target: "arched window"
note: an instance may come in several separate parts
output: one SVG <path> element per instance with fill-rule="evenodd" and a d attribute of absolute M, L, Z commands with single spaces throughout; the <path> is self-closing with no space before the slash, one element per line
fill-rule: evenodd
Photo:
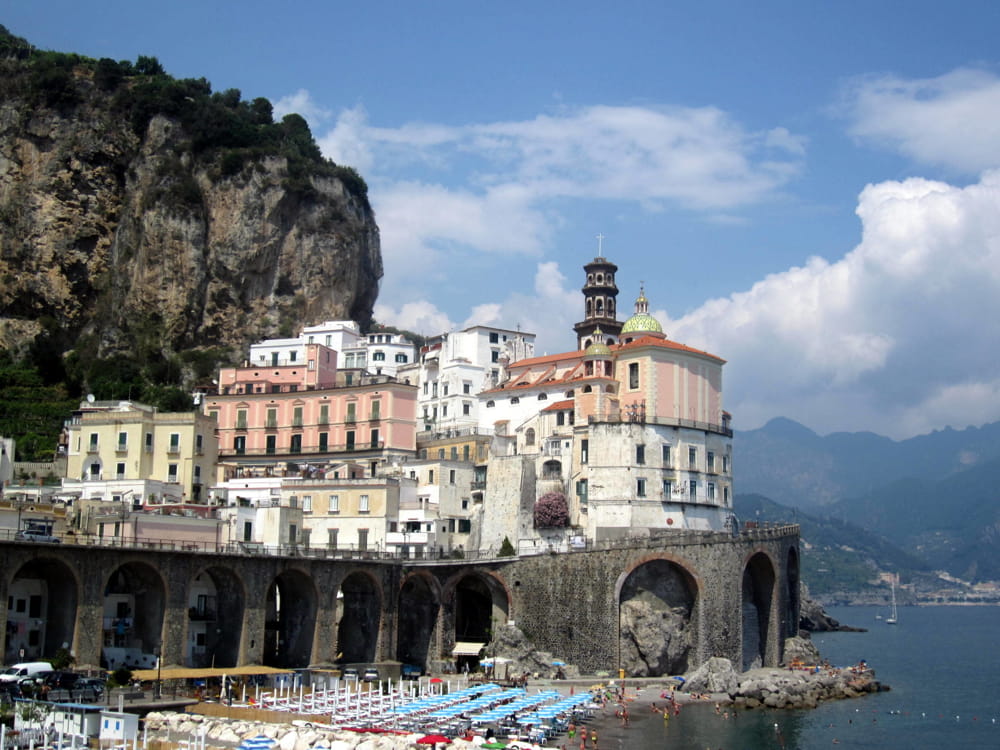
<path fill-rule="evenodd" d="M 492 400 L 490 400 L 486 402 L 486 407 L 488 408 L 492 408 L 495 406 L 495 402 Z"/>
<path fill-rule="evenodd" d="M 528 428 L 525 432 L 525 446 L 533 446 L 535 443 L 535 430 L 532 428 Z"/>
<path fill-rule="evenodd" d="M 512 397 L 510 400 L 511 405 L 514 405 L 519 404 L 519 398 L 517 397 Z"/>
<path fill-rule="evenodd" d="M 547 394 L 543 393 L 538 395 L 538 400 L 540 401 L 547 400 Z"/>

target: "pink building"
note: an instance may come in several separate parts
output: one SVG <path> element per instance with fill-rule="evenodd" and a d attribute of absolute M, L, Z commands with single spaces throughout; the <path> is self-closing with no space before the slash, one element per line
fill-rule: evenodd
<path fill-rule="evenodd" d="M 218 420 L 219 462 L 244 468 L 257 466 L 267 471 L 285 468 L 277 466 L 287 462 L 306 463 L 322 471 L 325 464 L 349 460 L 366 463 L 371 472 L 392 456 L 411 456 L 415 453 L 417 386 L 396 382 L 392 377 L 338 373 L 336 352 L 320 344 L 308 344 L 304 363 L 275 366 L 247 366 L 220 370 L 218 393 L 205 396 L 204 411 Z"/>

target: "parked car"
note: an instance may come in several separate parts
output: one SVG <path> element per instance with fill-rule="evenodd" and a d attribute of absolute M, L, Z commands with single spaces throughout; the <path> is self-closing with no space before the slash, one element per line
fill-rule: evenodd
<path fill-rule="evenodd" d="M 375 668 L 367 668 L 363 674 L 362 679 L 367 682 L 378 682 L 380 679 L 379 671 Z"/>
<path fill-rule="evenodd" d="M 29 528 L 18 531 L 15 535 L 15 540 L 20 541 L 28 541 L 50 543 L 61 543 L 61 540 L 43 529 Z"/>
<path fill-rule="evenodd" d="M 352 667 L 348 667 L 342 670 L 341 679 L 346 680 L 350 680 L 357 681 L 359 677 L 359 673 L 357 668 Z"/>
<path fill-rule="evenodd" d="M 64 690 L 73 690 L 77 689 L 78 683 L 85 677 L 77 673 L 66 671 L 54 671 L 47 675 L 43 680 L 43 684 L 51 690 L 57 689 Z"/>
<path fill-rule="evenodd" d="M 43 661 L 37 662 L 24 662 L 13 665 L 5 669 L 0 674 L 0 683 L 7 682 L 20 682 L 26 678 L 47 674 L 53 671 L 51 663 Z"/>
<path fill-rule="evenodd" d="M 75 690 L 87 693 L 91 693 L 97 697 L 102 697 L 106 686 L 106 680 L 96 677 L 82 677 L 77 683 Z"/>
<path fill-rule="evenodd" d="M 409 680 L 418 679 L 422 674 L 423 670 L 419 665 L 403 664 L 401 668 L 401 674 L 403 678 Z"/>

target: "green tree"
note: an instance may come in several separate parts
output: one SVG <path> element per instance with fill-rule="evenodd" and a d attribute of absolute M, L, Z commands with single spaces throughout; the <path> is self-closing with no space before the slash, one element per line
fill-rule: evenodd
<path fill-rule="evenodd" d="M 505 536 L 500 547 L 498 554 L 499 557 L 512 557 L 516 554 L 513 546 L 508 537 Z"/>

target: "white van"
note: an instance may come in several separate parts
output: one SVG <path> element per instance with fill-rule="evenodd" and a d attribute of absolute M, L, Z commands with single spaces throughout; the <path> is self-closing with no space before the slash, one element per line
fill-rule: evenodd
<path fill-rule="evenodd" d="M 18 682 L 26 678 L 53 671 L 51 663 L 47 662 L 29 662 L 16 664 L 3 670 L 0 674 L 0 683 L 5 682 Z"/>

